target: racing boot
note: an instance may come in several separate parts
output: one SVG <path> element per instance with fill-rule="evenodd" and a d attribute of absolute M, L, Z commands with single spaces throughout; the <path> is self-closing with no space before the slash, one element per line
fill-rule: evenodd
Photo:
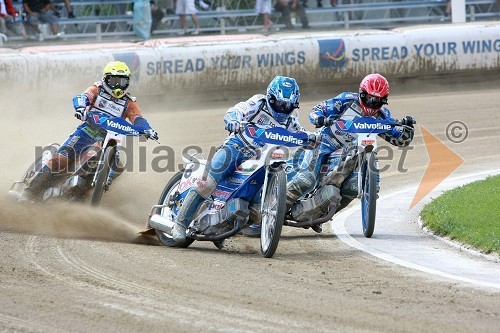
<path fill-rule="evenodd" d="M 322 224 L 317 225 L 311 226 L 311 229 L 317 233 L 321 233 L 323 229 L 322 228 Z"/>
<path fill-rule="evenodd" d="M 260 211 L 260 201 L 258 204 L 257 202 L 249 205 L 249 211 L 250 209 L 249 218 L 249 222 L 250 224 L 246 226 L 247 227 L 241 229 L 239 233 L 245 236 L 250 237 L 256 237 L 256 238 L 260 237 L 261 233 L 261 221 L 262 217 Z"/>
<path fill-rule="evenodd" d="M 175 242 L 179 244 L 185 242 L 186 238 L 186 230 L 189 224 L 192 220 L 201 203 L 205 200 L 202 195 L 198 193 L 195 189 L 191 189 L 184 200 L 181 208 L 177 217 L 176 223 L 172 229 L 172 237 Z"/>
<path fill-rule="evenodd" d="M 125 166 L 121 157 L 121 152 L 117 151 L 115 155 L 114 165 L 111 168 L 108 174 L 107 180 L 106 181 L 104 185 L 104 189 L 107 191 L 115 178 L 122 174 Z"/>
<path fill-rule="evenodd" d="M 45 165 L 29 182 L 24 189 L 24 193 L 27 200 L 37 200 L 41 195 L 43 191 L 52 185 L 54 178 L 54 174 L 49 166 Z"/>
<path fill-rule="evenodd" d="M 258 238 L 261 236 L 261 225 L 259 224 L 252 224 L 243 229 L 239 232 L 243 235 L 247 237 Z"/>
<path fill-rule="evenodd" d="M 313 173 L 309 171 L 303 172 L 298 172 L 294 179 L 287 183 L 286 202 L 286 211 L 288 212 L 295 202 L 299 200 L 302 195 L 314 188 L 315 183 L 316 179 Z"/>
<path fill-rule="evenodd" d="M 108 174 L 108 176 L 106 181 L 104 184 L 104 190 L 107 191 L 111 185 L 114 179 L 122 173 L 118 172 L 114 171 L 116 170 L 111 169 Z"/>

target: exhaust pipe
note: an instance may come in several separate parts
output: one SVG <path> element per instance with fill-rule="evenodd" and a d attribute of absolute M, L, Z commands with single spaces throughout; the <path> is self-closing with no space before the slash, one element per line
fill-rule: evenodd
<path fill-rule="evenodd" d="M 149 227 L 156 229 L 169 234 L 171 235 L 171 231 L 174 226 L 176 223 L 160 215 L 156 214 L 155 214 L 150 218 L 149 223 Z"/>

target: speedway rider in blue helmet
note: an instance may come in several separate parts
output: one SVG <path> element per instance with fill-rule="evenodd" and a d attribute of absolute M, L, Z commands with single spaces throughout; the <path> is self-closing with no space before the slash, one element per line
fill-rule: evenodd
<path fill-rule="evenodd" d="M 228 109 L 224 117 L 225 129 L 231 132 L 224 142 L 207 165 L 203 175 L 191 189 L 187 195 L 179 212 L 177 222 L 172 230 L 173 239 L 177 242 L 183 242 L 186 237 L 186 228 L 192 220 L 196 212 L 205 199 L 209 198 L 221 180 L 226 178 L 235 172 L 237 166 L 244 161 L 256 156 L 260 147 L 253 145 L 253 140 L 242 131 L 242 122 L 250 122 L 258 124 L 262 128 L 281 127 L 293 132 L 301 132 L 303 129 L 293 111 L 299 107 L 299 87 L 295 79 L 277 75 L 269 84 L 266 95 L 258 94 L 253 96 L 245 102 L 241 102 Z M 250 204 L 251 217 L 252 222 L 260 221 L 255 208 L 256 201 Z"/>
<path fill-rule="evenodd" d="M 348 133 L 343 133 L 331 126 L 347 112 L 355 112 L 358 117 L 373 117 L 379 119 L 392 119 L 390 111 L 384 106 L 388 102 L 389 90 L 389 83 L 381 74 L 369 74 L 360 82 L 359 93 L 344 92 L 335 97 L 317 104 L 310 112 L 310 121 L 319 129 L 320 142 L 314 150 L 307 150 L 300 165 L 296 166 L 297 172 L 287 184 L 287 208 L 291 207 L 301 196 L 313 189 L 322 172 L 322 165 L 328 164 L 328 173 L 330 177 L 336 172 L 334 181 L 328 183 L 337 186 L 338 191 L 336 197 L 331 200 L 338 203 L 337 208 L 343 208 L 358 195 L 357 182 L 357 173 L 353 173 L 354 161 L 350 164 L 352 169 L 345 167 L 346 157 L 346 152 L 351 151 L 357 146 L 357 138 Z M 393 145 L 406 148 L 411 142 L 414 135 L 414 119 L 407 115 L 402 121 L 403 129 L 395 129 L 379 136 Z M 317 232 L 321 232 L 321 226 L 312 227 Z"/>

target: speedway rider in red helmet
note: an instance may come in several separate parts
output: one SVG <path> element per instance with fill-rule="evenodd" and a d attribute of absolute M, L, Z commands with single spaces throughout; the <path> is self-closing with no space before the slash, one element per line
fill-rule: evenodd
<path fill-rule="evenodd" d="M 349 117 L 349 113 L 364 117 L 374 117 L 378 119 L 392 119 L 390 112 L 384 105 L 388 104 L 388 98 L 390 90 L 388 80 L 379 74 L 369 74 L 360 82 L 359 93 L 344 92 L 335 97 L 319 103 L 311 110 L 309 120 L 319 129 L 317 133 L 321 136 L 320 143 L 314 150 L 307 150 L 304 154 L 296 173 L 289 173 L 287 188 L 287 207 L 291 207 L 301 196 L 312 190 L 319 179 L 322 165 L 328 164 L 328 172 L 340 165 L 345 157 L 346 152 L 357 146 L 357 137 L 347 133 L 340 132 L 333 127 L 334 123 L 345 115 Z M 401 147 L 407 147 L 414 137 L 414 119 L 407 115 L 401 122 L 406 126 L 378 135 L 393 145 Z M 346 172 L 341 179 L 337 179 L 338 189 L 338 195 L 335 199 L 339 202 L 338 207 L 344 207 L 357 196 L 357 174 L 351 170 Z M 321 228 L 317 226 L 313 230 L 320 232 Z"/>

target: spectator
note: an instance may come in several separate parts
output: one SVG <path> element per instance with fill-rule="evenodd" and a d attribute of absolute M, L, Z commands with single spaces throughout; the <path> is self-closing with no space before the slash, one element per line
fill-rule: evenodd
<path fill-rule="evenodd" d="M 447 3 L 443 18 L 441 18 L 441 22 L 442 21 L 448 20 L 451 13 L 451 0 L 447 0 Z"/>
<path fill-rule="evenodd" d="M 203 11 L 208 11 L 210 10 L 212 5 L 211 1 L 207 0 L 206 1 L 200 0 L 195 0 L 195 6 Z"/>
<path fill-rule="evenodd" d="M 52 32 L 56 37 L 59 37 L 58 30 L 58 20 L 59 14 L 56 10 L 54 5 L 48 0 L 23 0 L 23 7 L 27 15 L 27 22 L 40 36 L 41 32 L 38 27 L 38 23 L 45 23 L 49 24 Z"/>
<path fill-rule="evenodd" d="M 74 12 L 73 11 L 71 7 L 70 0 L 64 0 L 64 5 L 66 9 L 67 14 L 67 18 L 75 18 Z"/>
<path fill-rule="evenodd" d="M 151 27 L 151 33 L 159 28 L 161 21 L 165 15 L 165 13 L 162 9 L 158 7 L 155 1 L 156 0 L 152 0 L 150 1 L 151 9 L 152 24 Z"/>
<path fill-rule="evenodd" d="M 176 13 L 180 18 L 181 24 L 183 31 L 178 34 L 183 35 L 187 35 L 187 28 L 186 15 L 190 14 L 195 26 L 195 30 L 191 32 L 191 35 L 199 35 L 199 23 L 198 19 L 196 15 L 195 0 L 177 0 Z"/>
<path fill-rule="evenodd" d="M 255 7 L 258 14 L 262 15 L 263 19 L 263 27 L 262 32 L 265 33 L 269 32 L 270 29 L 273 23 L 270 19 L 269 16 L 271 13 L 272 8 L 271 7 L 271 1 L 273 0 L 257 0 L 256 3 L 256 7 Z"/>
<path fill-rule="evenodd" d="M 286 28 L 291 29 L 295 28 L 291 21 L 290 11 L 294 11 L 300 19 L 302 26 L 302 28 L 306 29 L 310 28 L 305 10 L 299 3 L 298 0 L 277 0 L 274 7 L 276 11 L 281 12 Z"/>
<path fill-rule="evenodd" d="M 14 32 L 17 36 L 22 36 L 24 40 L 28 39 L 22 20 L 22 16 L 17 12 L 12 3 L 11 0 L 0 0 L 0 33 L 4 34 L 8 34 L 7 29 Z"/>
<path fill-rule="evenodd" d="M 307 8 L 308 8 L 307 2 L 309 1 L 307 0 L 300 0 L 302 7 Z M 318 8 L 322 8 L 323 6 L 322 0 L 317 0 L 317 6 Z M 337 3 L 337 0 L 330 0 L 330 3 L 332 7 L 335 7 Z"/>

